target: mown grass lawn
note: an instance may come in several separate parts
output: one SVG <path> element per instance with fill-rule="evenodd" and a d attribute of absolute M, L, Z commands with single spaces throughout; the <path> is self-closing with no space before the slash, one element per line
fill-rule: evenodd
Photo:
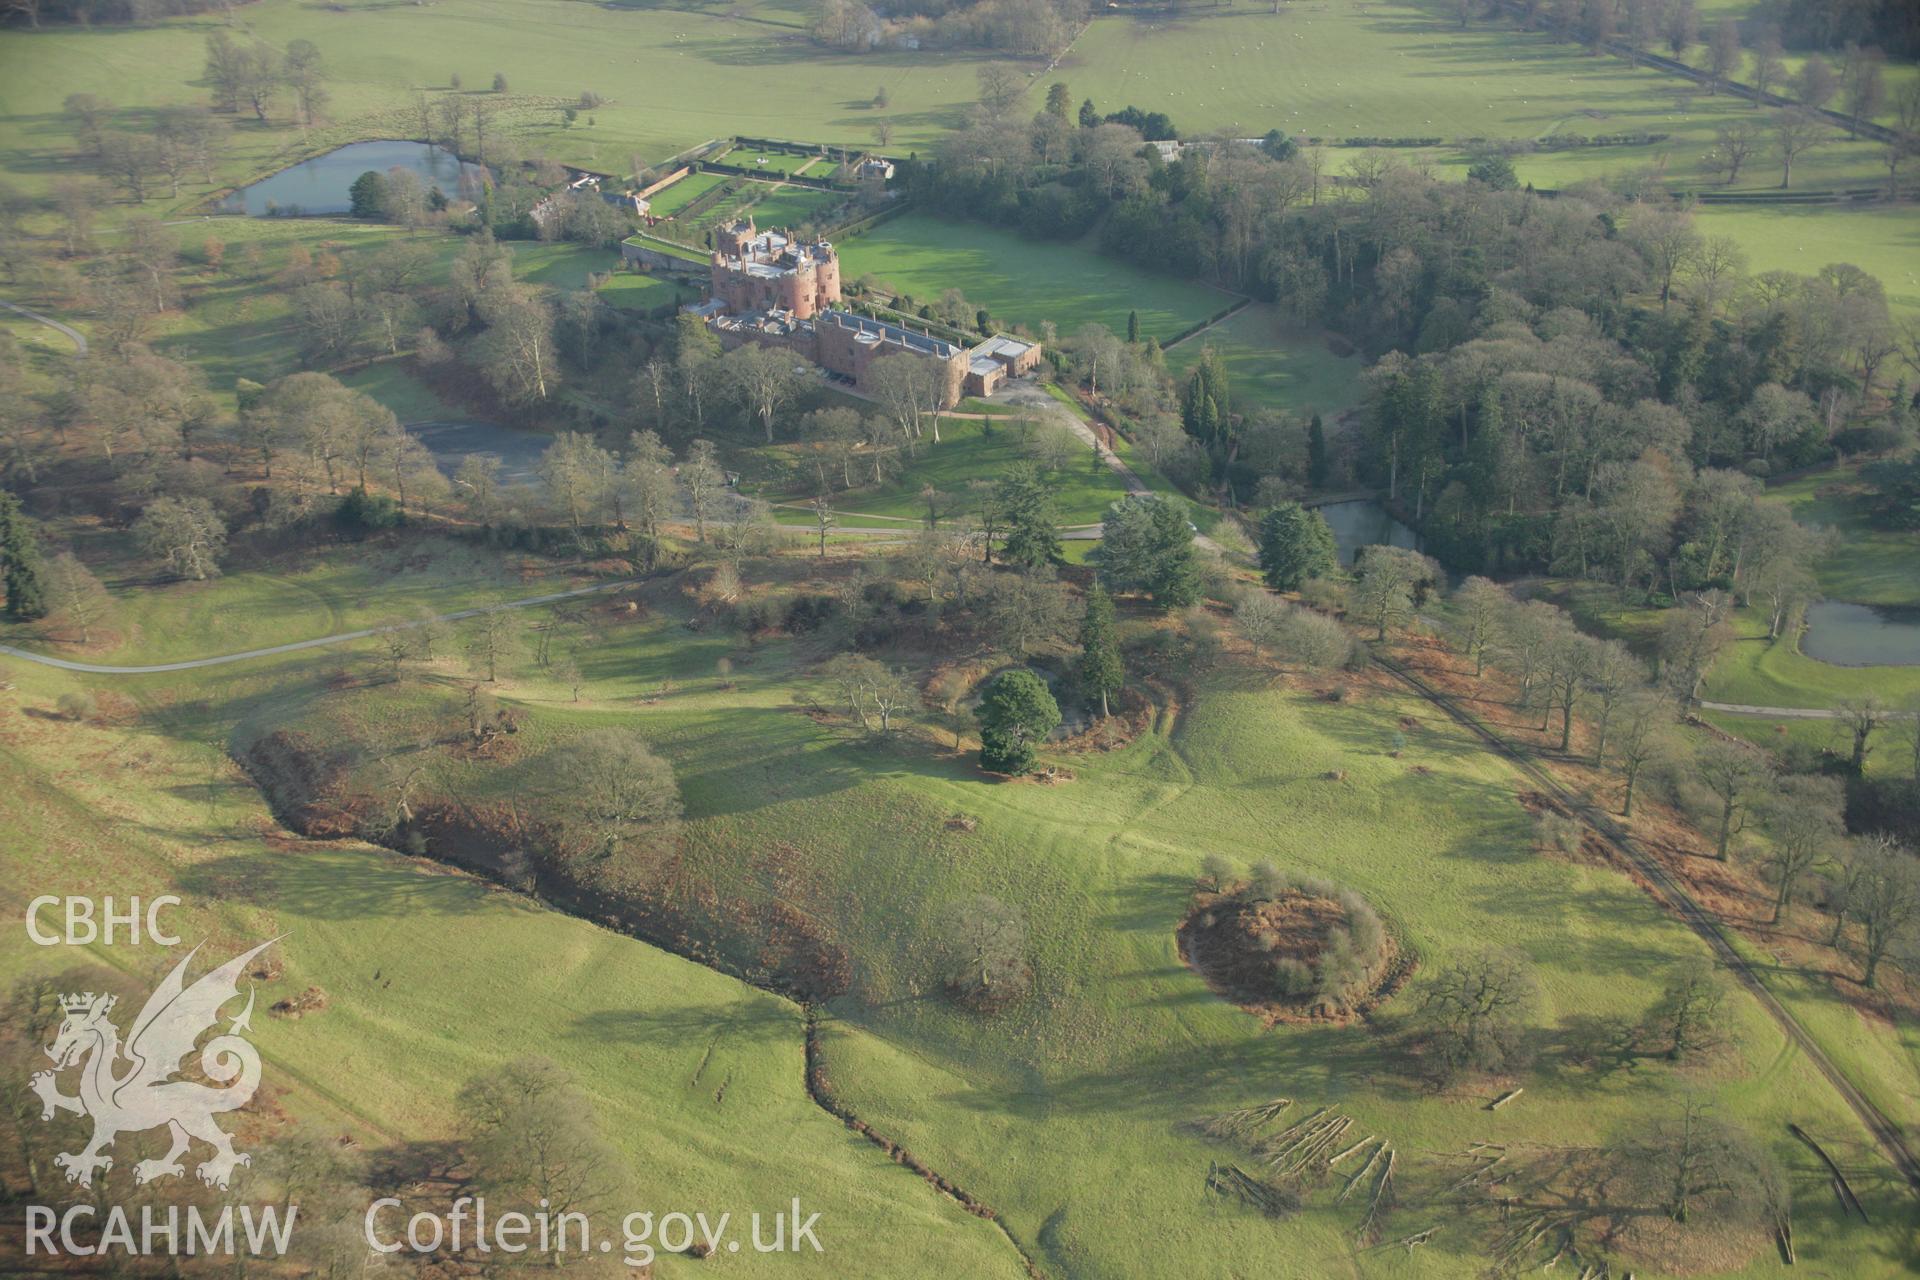
<path fill-rule="evenodd" d="M 610 305 L 623 309 L 647 312 L 674 305 L 690 295 L 671 280 L 633 272 L 616 273 L 598 292 L 600 297 Z"/>
<path fill-rule="evenodd" d="M 705 194 L 729 182 L 742 181 L 732 175 L 704 171 L 690 174 L 650 198 L 650 212 L 657 217 L 670 217 Z"/>
<path fill-rule="evenodd" d="M 910 213 L 838 244 L 844 282 L 870 275 L 923 301 L 937 299 L 946 289 L 959 289 L 971 302 L 989 309 L 997 326 L 1021 325 L 1035 332 L 1049 320 L 1065 335 L 1088 323 L 1098 323 L 1124 335 L 1130 310 L 1139 311 L 1141 337 L 1170 336 L 1224 308 L 1232 297 L 1204 285 L 1154 273 L 1099 254 L 1085 245 L 1033 241 L 976 223 L 950 222 Z"/>
<path fill-rule="evenodd" d="M 1839 666 L 1804 655 L 1789 636 L 1770 644 L 1765 640 L 1765 620 L 1745 611 L 1734 619 L 1738 638 L 1715 664 L 1704 687 L 1703 697 L 1716 701 L 1748 705 L 1829 708 L 1846 699 L 1873 695 L 1895 702 L 1920 692 L 1920 666 Z"/>
<path fill-rule="evenodd" d="M 787 176 L 813 165 L 823 158 L 816 152 L 800 154 L 742 146 L 729 151 L 721 159 L 726 163 L 760 173 Z"/>
<path fill-rule="evenodd" d="M 1181 374 L 1198 362 L 1205 348 L 1215 348 L 1227 368 L 1231 396 L 1237 406 L 1278 409 L 1294 415 L 1321 414 L 1329 419 L 1360 402 L 1359 375 L 1365 361 L 1356 353 L 1343 358 L 1329 350 L 1325 335 L 1286 329 L 1271 306 L 1255 303 L 1215 327 L 1185 341 L 1166 353 L 1169 367 Z"/>
<path fill-rule="evenodd" d="M 836 193 L 800 186 L 785 186 L 772 191 L 754 202 L 745 210 L 753 219 L 758 229 L 796 229 L 805 224 L 811 224 L 829 209 L 841 203 L 844 197 Z M 763 184 L 749 184 L 755 195 Z"/>

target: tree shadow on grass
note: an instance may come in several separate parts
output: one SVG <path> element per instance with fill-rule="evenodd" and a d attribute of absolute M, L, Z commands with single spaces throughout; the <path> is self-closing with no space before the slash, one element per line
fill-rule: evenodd
<path fill-rule="evenodd" d="M 176 877 L 182 892 L 196 897 L 244 902 L 326 921 L 429 916 L 470 916 L 485 911 L 540 912 L 548 909 L 533 900 L 446 868 L 370 849 L 350 851 L 328 846 L 315 846 L 311 857 L 298 852 L 251 853 L 217 858 L 185 868 Z"/>
<path fill-rule="evenodd" d="M 950 1093 L 941 1100 L 970 1110 L 1014 1118 L 1031 1114 L 1038 1103 L 1049 1115 L 1083 1118 L 1114 1111 L 1137 1112 L 1143 1097 L 1154 1097 L 1184 1108 L 1190 1099 L 1194 1118 L 1219 1107 L 1222 1097 L 1238 1094 L 1249 1100 L 1280 1095 L 1333 1101 L 1359 1088 L 1412 1099 L 1425 1091 L 1409 1074 L 1397 1038 L 1363 1022 L 1305 1027 L 1282 1026 L 1264 1034 L 1231 1043 L 1181 1047 L 1133 1057 L 1122 1067 L 1060 1079 L 1042 1089 L 1014 1096 L 987 1088 Z"/>
<path fill-rule="evenodd" d="M 563 1030 L 566 1036 L 595 1042 L 663 1046 L 676 1048 L 709 1046 L 767 1051 L 792 1050 L 798 1071 L 805 1023 L 797 1005 L 759 993 L 748 995 L 743 983 L 741 995 L 727 1003 L 695 1008 L 679 1007 L 662 1010 L 636 1009 L 592 1013 L 577 1018 Z"/>

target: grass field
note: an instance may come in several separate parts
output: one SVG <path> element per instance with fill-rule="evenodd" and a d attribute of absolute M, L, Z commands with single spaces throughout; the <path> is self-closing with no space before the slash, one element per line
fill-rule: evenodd
<path fill-rule="evenodd" d="M 823 158 L 816 152 L 798 154 L 790 152 L 774 151 L 745 146 L 732 149 L 719 158 L 726 163 L 758 172 L 776 175 L 790 175 L 813 166 Z"/>
<path fill-rule="evenodd" d="M 1764 620 L 1743 613 L 1735 621 L 1740 637 L 1714 665 L 1702 695 L 1710 700 L 1748 705 L 1827 708 L 1845 699 L 1874 695 L 1892 703 L 1920 693 L 1920 666 L 1838 666 L 1806 656 L 1787 638 L 1770 645 L 1766 644 Z"/>
<path fill-rule="evenodd" d="M 1160 275 L 1098 254 L 1086 246 L 1034 242 L 981 224 L 948 222 L 910 213 L 839 244 L 843 281 L 868 275 L 922 299 L 936 298 L 947 288 L 958 288 L 973 302 L 988 308 L 999 325 L 1021 325 L 1036 332 L 1045 321 L 1055 323 L 1063 335 L 1094 321 L 1124 335 L 1129 310 L 1139 310 L 1141 337 L 1170 336 L 1224 308 L 1231 296 L 1197 283 Z"/>
<path fill-rule="evenodd" d="M 925 146 L 954 124 L 977 93 L 978 55 L 898 52 L 837 55 L 795 37 L 810 19 L 802 8 L 773 1 L 706 13 L 548 0 L 451 0 L 431 6 L 354 7 L 335 11 L 298 0 L 263 0 L 235 13 L 237 35 L 255 35 L 279 48 L 296 38 L 312 39 L 325 56 L 333 100 L 329 125 L 303 138 L 282 101 L 266 127 L 241 123 L 215 187 L 235 185 L 340 141 L 417 135 L 412 104 L 418 90 L 440 97 L 457 71 L 472 94 L 502 70 L 512 83 L 503 116 L 531 150 L 590 168 L 629 173 L 634 155 L 652 163 L 706 140 L 744 133 L 859 146 L 882 116 L 892 123 L 898 147 Z M 208 16 L 129 27 L 8 31 L 0 48 L 0 179 L 40 193 L 76 147 L 59 116 L 66 95 L 82 91 L 141 106 L 203 100 L 204 38 L 224 24 Z M 565 128 L 559 111 L 589 89 L 610 99 Z M 878 112 L 869 103 L 883 85 L 892 105 Z M 716 93 L 716 86 L 751 83 L 751 92 Z M 208 187 L 185 190 L 180 205 L 202 198 Z"/>
<path fill-rule="evenodd" d="M 858 513 L 916 520 L 924 518 L 926 505 L 920 490 L 929 483 L 953 501 L 966 494 L 969 481 L 994 479 L 1024 461 L 1018 430 L 1004 423 L 989 435 L 979 421 L 949 420 L 942 425 L 940 444 L 928 446 L 887 484 L 835 494 L 834 503 L 845 523 L 858 523 Z M 1061 525 L 1097 523 L 1109 504 L 1125 495 L 1125 487 L 1112 469 L 1096 463 L 1090 450 L 1079 449 L 1068 467 L 1052 474 L 1050 486 Z M 795 489 L 775 489 L 764 496 L 780 502 L 806 502 L 816 491 L 805 480 Z M 779 451 L 791 466 L 799 446 Z"/>
<path fill-rule="evenodd" d="M 371 1159 L 456 1132 L 456 1093 L 467 1078 L 524 1055 L 552 1059 L 585 1090 L 625 1167 L 614 1183 L 609 1215 L 639 1209 L 772 1214 L 798 1196 L 819 1213 L 829 1253 L 737 1258 L 742 1274 L 828 1276 L 945 1270 L 1009 1280 L 1021 1273 L 1006 1241 L 812 1104 L 804 1090 L 801 1010 L 725 976 L 472 880 L 349 842 L 303 848 L 293 858 L 261 837 L 272 821 L 215 743 L 193 740 L 201 709 L 181 708 L 173 682 L 141 682 L 128 690 L 145 715 L 174 727 L 169 736 L 37 721 L 6 711 L 0 765 L 19 783 L 0 794 L 5 907 L 20 915 L 29 892 L 181 893 L 187 904 L 173 916 L 185 938 L 209 941 L 203 963 L 280 934 L 284 973 L 260 987 L 262 1003 L 316 987 L 328 1006 L 297 1020 L 257 1014 L 252 1029 L 265 1061 L 263 1095 L 277 1120 L 323 1140 L 352 1139 Z M 177 956 L 124 946 L 51 950 L 30 946 L 16 929 L 0 942 L 0 965 L 11 979 L 90 962 L 144 988 Z M 315 672 L 283 668 L 207 681 L 195 687 L 226 713 L 271 689 L 295 688 Z M 130 753 L 142 762 L 135 788 L 99 762 Z M 261 1154 L 260 1134 L 248 1130 L 242 1148 Z M 127 1158 L 140 1140 L 124 1134 L 117 1153 Z"/>
<path fill-rule="evenodd" d="M 1001 1209 L 1018 1237 L 1059 1275 L 1190 1276 L 1192 1258 L 1152 1246 L 1204 1228 L 1211 1273 L 1247 1272 L 1279 1256 L 1313 1259 L 1300 1275 L 1360 1270 L 1349 1236 L 1357 1212 L 1316 1204 L 1286 1225 L 1203 1204 L 1205 1162 L 1222 1154 L 1181 1129 L 1195 1115 L 1278 1094 L 1339 1108 L 1409 1152 L 1457 1150 L 1469 1140 L 1593 1141 L 1694 1091 L 1750 1125 L 1797 1171 L 1796 1237 L 1803 1252 L 1849 1274 L 1891 1274 L 1871 1235 L 1841 1226 L 1810 1159 L 1783 1134 L 1787 1116 L 1856 1153 L 1859 1137 L 1830 1094 L 1750 1004 L 1736 1006 L 1732 1055 L 1706 1074 L 1651 1065 L 1607 1075 L 1549 1058 L 1529 1079 L 1526 1104 L 1488 1117 L 1481 1097 L 1436 1095 L 1401 1080 L 1376 1032 L 1357 1026 L 1262 1027 L 1209 994 L 1175 956 L 1171 932 L 1203 853 L 1228 850 L 1331 876 L 1368 894 L 1430 968 L 1495 936 L 1530 955 L 1545 987 L 1547 1024 L 1643 1010 L 1667 967 L 1699 946 L 1619 873 L 1545 860 L 1530 852 L 1514 775 L 1416 702 L 1372 693 L 1338 706 L 1230 668 L 1201 681 L 1177 727 L 1111 754 L 1076 757 L 1065 789 L 985 783 L 966 760 L 914 746 L 876 754 L 785 710 L 807 680 L 787 645 L 763 646 L 725 683 L 711 676 L 718 658 L 745 656 L 723 636 L 689 636 L 666 616 L 593 653 L 585 706 L 532 678 L 508 689 L 533 714 L 519 741 L 527 756 L 624 714 L 675 764 L 691 818 L 690 860 L 719 892 L 747 891 L 756 851 L 776 839 L 809 869 L 798 905 L 829 917 L 856 954 L 856 992 L 836 1003 L 824 1049 L 836 1088 L 870 1120 Z M 934 996 L 930 949 L 952 900 L 978 890 L 1006 896 L 1026 915 L 1039 995 L 983 1023 Z M 423 689 L 394 698 L 375 689 L 290 707 L 251 706 L 236 734 L 292 722 L 329 737 L 351 724 L 403 726 L 454 692 Z M 1436 1240 L 1423 1264 L 1443 1275 L 1471 1272 L 1475 1242 L 1462 1231 Z M 484 767 L 448 762 L 442 784 L 491 789 Z M 617 710 L 669 677 L 673 697 L 639 714 Z M 976 829 L 957 835 L 945 821 L 953 812 L 975 815 Z M 1395 733 L 1411 739 L 1398 759 L 1388 754 Z"/>
<path fill-rule="evenodd" d="M 1182 372 L 1193 365 L 1209 345 L 1220 354 L 1228 370 L 1231 392 L 1237 404 L 1275 408 L 1294 414 L 1320 413 L 1330 417 L 1360 403 L 1358 376 L 1365 362 L 1357 353 L 1343 358 L 1332 353 L 1322 335 L 1287 330 L 1269 305 L 1256 303 L 1216 326 L 1166 352 L 1169 367 Z"/>
<path fill-rule="evenodd" d="M 1746 249 L 1753 273 L 1779 269 L 1810 275 L 1830 263 L 1843 262 L 1858 266 L 1880 280 L 1896 318 L 1920 317 L 1920 205 L 1856 208 L 1778 207 L 1745 210 L 1713 205 L 1696 210 L 1695 225 L 1703 235 L 1731 235 Z"/>
<path fill-rule="evenodd" d="M 1222 129 L 1257 137 L 1272 128 L 1325 139 L 1396 137 L 1544 139 L 1553 134 L 1667 133 L 1659 144 L 1538 153 L 1515 160 L 1522 180 L 1557 187 L 1618 168 L 1660 169 L 1677 182 L 1699 186 L 1698 165 L 1720 124 L 1750 114 L 1749 106 L 1662 71 L 1631 69 L 1620 59 L 1588 57 L 1581 48 L 1484 20 L 1464 30 L 1447 14 L 1402 3 L 1283 8 L 1243 1 L 1177 17 L 1097 17 L 1054 75 L 1036 80 L 1035 101 L 1055 78 L 1067 82 L 1074 100 L 1090 96 L 1103 112 L 1129 104 L 1169 113 L 1184 135 Z M 1796 185 L 1860 184 L 1877 177 L 1878 147 L 1838 142 L 1810 153 L 1796 169 Z M 1765 162 L 1741 180 L 1742 189 L 1777 183 L 1779 175 Z"/>
<path fill-rule="evenodd" d="M 1191 1277 L 1202 1239 L 1210 1273 L 1313 1275 L 1374 1273 L 1351 1237 L 1360 1209 L 1320 1196 L 1284 1224 L 1205 1200 L 1206 1162 L 1234 1156 L 1184 1130 L 1194 1116 L 1280 1094 L 1339 1109 L 1416 1160 L 1472 1142 L 1602 1140 L 1693 1092 L 1747 1125 L 1793 1169 L 1800 1255 L 1850 1277 L 1899 1274 L 1906 1249 L 1882 1229 L 1843 1224 L 1814 1159 L 1783 1132 L 1790 1118 L 1842 1153 L 1876 1223 L 1898 1221 L 1899 1196 L 1830 1092 L 1750 1002 L 1734 1001 L 1731 1048 L 1709 1069 L 1579 1067 L 1556 1047 L 1584 1017 L 1639 1016 L 1670 966 L 1700 946 L 1620 873 L 1533 854 L 1516 776 L 1419 702 L 1370 691 L 1337 705 L 1230 665 L 1200 676 L 1182 713 L 1120 751 L 1072 757 L 1073 782 L 1055 788 L 985 781 L 968 760 L 918 742 L 882 750 L 845 739 L 792 710 L 813 684 L 799 646 L 687 630 L 675 605 L 616 628 L 582 660 L 590 682 L 582 704 L 529 668 L 513 674 L 502 693 L 528 712 L 513 767 L 441 760 L 432 783 L 482 795 L 538 769 L 539 752 L 586 728 L 629 723 L 674 764 L 689 812 L 687 868 L 721 894 L 760 892 L 764 849 L 782 848 L 796 906 L 827 920 L 855 955 L 855 990 L 833 1004 L 822 1047 L 835 1090 L 865 1118 L 999 1209 L 1022 1244 L 1058 1276 Z M 408 731 L 459 702 L 453 682 L 327 688 L 323 680 L 363 649 L 114 686 L 138 707 L 137 725 L 85 727 L 11 714 L 3 747 L 12 772 L 46 781 L 0 795 L 8 897 L 89 883 L 138 859 L 141 887 L 182 887 L 222 939 L 289 930 L 287 984 L 326 990 L 329 1009 L 295 1023 L 267 1019 L 261 1037 L 289 1114 L 378 1139 L 444 1133 L 459 1080 L 510 1053 L 539 1052 L 580 1073 L 635 1168 L 630 1192 L 655 1205 L 731 1195 L 746 1205 L 799 1193 L 842 1216 L 820 1274 L 1013 1275 L 1018 1262 L 982 1225 L 803 1105 L 792 1008 L 640 946 L 453 877 L 351 845 L 267 854 L 258 844 L 258 801 L 206 745 L 296 726 L 331 740 Z M 1419 956 L 1422 974 L 1496 936 L 1530 956 L 1544 988 L 1544 1056 L 1521 1103 L 1489 1116 L 1480 1093 L 1436 1094 L 1403 1078 L 1379 1031 L 1362 1024 L 1264 1027 L 1212 996 L 1174 954 L 1172 931 L 1207 852 L 1271 858 L 1365 892 Z M 985 890 L 1024 913 L 1037 994 L 985 1022 L 938 998 L 934 944 L 956 897 Z M 247 636 L 294 637 L 301 611 L 277 576 L 235 575 L 217 586 Z M 1910 1057 L 1841 1019 L 1831 1029 L 1848 1064 L 1874 1066 L 1891 1105 L 1916 1093 Z M 1482 1266 L 1476 1233 L 1454 1222 L 1421 1253 L 1421 1274 L 1472 1275 Z M 121 608 L 171 630 L 190 629 L 213 602 L 165 587 Z M 74 679 L 8 662 L 21 706 L 43 706 Z M 316 563 L 310 580 L 344 601 L 379 570 Z M 9 968 L 46 962 L 14 937 Z M 1388 1220 L 1388 1230 L 1434 1225 L 1417 1209 Z M 99 767 L 132 751 L 145 763 L 134 773 Z M 1759 1253 L 1730 1275 L 1772 1274 Z M 1418 1002 L 1421 975 L 1389 1010 Z M 672 696 L 638 707 L 671 678 Z"/>
<path fill-rule="evenodd" d="M 746 210 L 760 229 L 776 228 L 791 229 L 812 223 L 828 210 L 843 202 L 844 197 L 834 193 L 801 186 L 784 186 L 763 194 L 756 190 L 751 194 L 760 195 Z M 763 184 L 751 184 L 757 189 Z"/>
<path fill-rule="evenodd" d="M 404 423 L 412 422 L 453 420 L 464 416 L 461 410 L 445 402 L 430 388 L 409 373 L 401 361 L 387 360 L 337 375 L 344 385 L 368 395 L 387 407 Z"/>

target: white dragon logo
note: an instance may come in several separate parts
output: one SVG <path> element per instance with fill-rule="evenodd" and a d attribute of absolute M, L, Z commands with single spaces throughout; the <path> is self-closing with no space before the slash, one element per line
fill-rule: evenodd
<path fill-rule="evenodd" d="M 262 1066 L 257 1050 L 238 1033 L 249 1029 L 254 995 L 225 1033 L 210 1040 L 199 1055 L 202 1072 L 223 1088 L 172 1078 L 203 1032 L 217 1024 L 221 1007 L 238 994 L 237 978 L 250 960 L 277 940 L 273 938 L 185 986 L 182 975 L 199 948 L 195 947 L 156 988 L 135 1020 L 125 1046 L 108 1016 L 117 998 L 91 992 L 61 997 L 65 1017 L 47 1054 L 57 1065 L 32 1077 L 31 1086 L 43 1102 L 42 1120 L 50 1120 L 60 1110 L 91 1117 L 96 1125 L 91 1140 L 81 1152 L 54 1156 L 69 1181 L 90 1187 L 94 1172 L 111 1170 L 112 1158 L 102 1153 L 118 1135 L 168 1126 L 172 1146 L 163 1158 L 140 1160 L 134 1168 L 137 1183 L 185 1173 L 179 1159 L 195 1137 L 214 1147 L 214 1156 L 197 1167 L 200 1181 L 225 1191 L 234 1167 L 250 1163 L 250 1156 L 234 1151 L 230 1137 L 214 1123 L 214 1117 L 247 1104 L 258 1087 Z M 78 1097 L 60 1094 L 55 1074 L 81 1064 Z M 122 1058 L 129 1064 L 122 1073 L 115 1070 Z"/>

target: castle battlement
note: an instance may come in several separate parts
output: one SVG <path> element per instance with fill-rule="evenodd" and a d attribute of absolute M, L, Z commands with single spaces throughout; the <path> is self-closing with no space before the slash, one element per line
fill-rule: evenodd
<path fill-rule="evenodd" d="M 764 311 L 784 311 L 806 320 L 838 304 L 842 299 L 837 253 L 828 241 L 801 243 L 776 230 L 757 231 L 750 216 L 717 231 L 711 261 L 711 294 L 739 314 Z"/>

